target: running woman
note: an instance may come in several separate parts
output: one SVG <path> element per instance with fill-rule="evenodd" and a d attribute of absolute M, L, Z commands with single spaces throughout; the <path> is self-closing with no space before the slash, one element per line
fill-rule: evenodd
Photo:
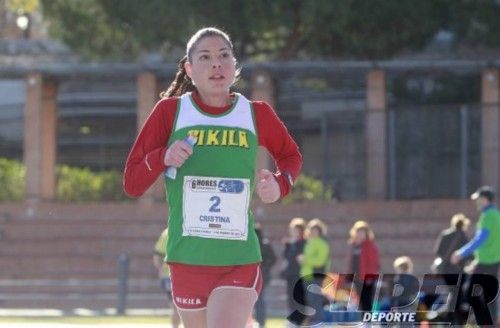
<path fill-rule="evenodd" d="M 169 211 L 169 225 L 166 261 L 170 266 L 173 298 L 186 328 L 233 328 L 244 327 L 251 313 L 262 284 L 260 265 L 262 259 L 254 226 L 254 218 L 250 209 L 251 197 L 255 191 L 263 203 L 272 203 L 288 194 L 302 167 L 302 157 L 296 144 L 272 108 L 265 102 L 248 100 L 240 94 L 229 91 L 237 75 L 236 62 L 231 41 L 227 34 L 216 28 L 203 28 L 193 35 L 187 44 L 186 55 L 180 62 L 175 79 L 154 108 L 138 136 L 128 156 L 124 174 L 124 191 L 131 196 L 137 197 L 143 194 L 168 167 L 178 168 L 175 178 L 165 178 Z M 263 169 L 256 171 L 257 150 L 259 146 L 265 147 L 273 158 L 277 167 L 276 173 Z M 186 140 L 189 134 L 197 139 L 192 147 Z"/>

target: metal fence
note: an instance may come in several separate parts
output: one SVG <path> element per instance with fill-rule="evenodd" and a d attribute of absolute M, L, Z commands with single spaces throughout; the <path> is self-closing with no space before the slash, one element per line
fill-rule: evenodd
<path fill-rule="evenodd" d="M 332 189 L 336 199 L 363 199 L 366 194 L 366 147 L 364 137 L 366 109 L 366 93 L 365 72 L 358 70 L 339 71 L 334 74 L 323 70 L 307 70 L 295 71 L 292 69 L 284 71 L 273 71 L 276 83 L 276 110 L 300 146 L 304 160 L 304 173 L 322 180 L 324 184 Z"/>
<path fill-rule="evenodd" d="M 481 172 L 480 158 L 481 114 L 478 104 L 459 105 L 402 107 L 391 108 L 388 113 L 388 195 L 391 199 L 438 198 L 461 198 L 465 197 L 480 184 Z"/>
<path fill-rule="evenodd" d="M 437 67 L 432 69 L 402 70 L 389 74 L 387 80 L 389 103 L 387 119 L 388 188 L 387 196 L 392 199 L 441 198 L 460 198 L 465 197 L 480 184 L 481 172 L 480 158 L 481 140 L 480 82 L 481 78 L 480 70 L 466 69 L 444 70 Z"/>
<path fill-rule="evenodd" d="M 58 97 L 58 163 L 81 167 L 89 167 L 94 170 L 122 169 L 129 149 L 136 134 L 136 87 L 134 81 L 109 78 L 91 79 L 72 78 L 60 82 Z"/>

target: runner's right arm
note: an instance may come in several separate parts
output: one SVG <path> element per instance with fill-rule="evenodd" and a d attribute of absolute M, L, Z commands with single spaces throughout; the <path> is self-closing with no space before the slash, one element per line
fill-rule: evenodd
<path fill-rule="evenodd" d="M 177 107 L 177 98 L 167 98 L 159 101 L 155 106 L 145 123 L 136 139 L 127 159 L 124 172 L 123 181 L 123 189 L 130 197 L 139 197 L 153 184 L 158 177 L 165 169 L 164 159 L 167 148 L 167 144 L 173 124 Z"/>

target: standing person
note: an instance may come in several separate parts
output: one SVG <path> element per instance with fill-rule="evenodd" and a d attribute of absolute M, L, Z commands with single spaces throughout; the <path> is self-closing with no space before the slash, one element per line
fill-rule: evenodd
<path fill-rule="evenodd" d="M 400 256 L 395 259 L 393 263 L 393 267 L 395 275 L 390 291 L 393 291 L 394 286 L 398 285 L 402 286 L 404 290 L 410 290 L 414 280 L 411 279 L 409 275 L 413 274 L 413 269 L 414 265 L 412 259 L 407 256 Z M 404 296 L 394 297 L 391 293 L 390 307 L 399 307 L 407 305 L 412 301 L 408 296 Z"/>
<path fill-rule="evenodd" d="M 461 260 L 474 253 L 475 259 L 475 263 L 470 282 L 468 285 L 470 289 L 474 287 L 475 274 L 485 274 L 490 275 L 498 279 L 498 272 L 500 265 L 500 213 L 494 202 L 495 194 L 492 188 L 488 186 L 482 186 L 469 197 L 475 202 L 476 207 L 480 214 L 476 229 L 476 233 L 473 239 L 465 245 L 453 253 L 451 260 L 452 264 L 457 265 Z M 479 317 L 475 317 L 479 324 L 488 325 L 496 324 L 497 315 L 496 300 L 489 305 L 491 318 Z M 472 290 L 468 290 L 466 295 L 472 295 Z"/>
<path fill-rule="evenodd" d="M 466 234 L 470 221 L 463 213 L 457 213 L 451 218 L 450 227 L 442 231 L 438 237 L 434 248 L 434 252 L 437 260 L 442 262 L 434 269 L 436 274 L 443 274 L 443 278 L 447 285 L 455 286 L 456 282 L 449 274 L 464 274 L 465 259 L 456 264 L 451 263 L 451 259 L 453 252 L 459 249 L 470 241 Z M 467 318 L 468 313 L 459 307 L 457 307 L 454 312 L 446 309 L 448 314 L 448 318 L 453 324 L 460 325 L 464 325 Z M 457 301 L 460 302 L 462 298 L 462 287 L 464 279 L 460 279 L 460 285 L 458 288 Z"/>
<path fill-rule="evenodd" d="M 375 235 L 367 222 L 362 220 L 357 220 L 349 231 L 350 238 L 348 242 L 349 246 L 348 258 L 349 266 L 348 264 L 349 272 L 355 274 L 354 281 L 360 300 L 360 305 L 359 309 L 362 311 L 371 311 L 372 309 L 378 276 L 372 275 L 378 275 L 380 268 L 380 262 L 378 249 L 374 241 Z"/>
<path fill-rule="evenodd" d="M 323 322 L 323 303 L 325 298 L 320 292 L 325 275 L 329 269 L 330 261 L 330 248 L 326 239 L 327 228 L 321 219 L 313 219 L 307 224 L 306 231 L 306 242 L 303 254 L 298 256 L 298 261 L 301 265 L 300 273 L 303 280 L 304 286 L 306 305 L 314 309 L 314 314 L 309 317 L 307 324 L 314 325 Z"/>
<path fill-rule="evenodd" d="M 124 173 L 124 190 L 131 196 L 141 196 L 168 167 L 178 168 L 174 179 L 165 178 L 169 211 L 169 225 L 167 249 L 167 260 L 171 273 L 173 299 L 186 328 L 234 328 L 243 327 L 250 316 L 261 286 L 260 263 L 262 259 L 250 207 L 251 197 L 254 189 L 263 203 L 272 203 L 288 194 L 300 172 L 302 160 L 298 147 L 279 118 L 268 104 L 258 101 L 250 101 L 240 94 L 229 92 L 237 73 L 232 42 L 226 33 L 214 28 L 203 28 L 194 34 L 187 44 L 185 57 L 180 61 L 176 77 L 146 121 L 129 154 Z M 276 173 L 262 168 L 255 174 L 258 146 L 266 147 L 278 166 Z M 185 139 L 189 135 L 196 137 L 194 147 Z"/>
<path fill-rule="evenodd" d="M 171 318 L 172 324 L 172 328 L 178 328 L 180 324 L 180 318 L 176 308 L 173 304 L 172 296 L 171 291 L 172 293 L 170 274 L 168 266 L 164 261 L 166 256 L 166 252 L 168 236 L 168 229 L 165 229 L 161 234 L 157 240 L 154 247 L 153 260 L 153 264 L 156 268 L 158 270 L 158 274 L 162 288 L 166 293 L 172 305 L 172 314 Z"/>
<path fill-rule="evenodd" d="M 306 241 L 304 237 L 306 226 L 305 220 L 302 218 L 294 218 L 289 222 L 288 235 L 284 240 L 284 246 L 283 257 L 285 261 L 285 266 L 281 273 L 281 277 L 285 279 L 287 287 L 287 297 L 289 312 L 289 316 L 288 320 L 295 325 L 301 325 L 303 318 L 299 313 L 297 305 L 304 305 L 305 303 L 303 283 L 300 277 L 300 265 L 297 260 L 299 255 L 303 254 L 303 252 Z"/>
<path fill-rule="evenodd" d="M 451 218 L 450 227 L 442 231 L 438 237 L 435 244 L 434 251 L 435 255 L 440 258 L 442 262 L 439 267 L 439 272 L 436 273 L 444 274 L 463 273 L 464 264 L 463 262 L 458 265 L 451 264 L 451 257 L 454 251 L 457 250 L 469 242 L 466 234 L 470 221 L 463 213 L 457 213 Z M 443 277 L 447 283 L 451 282 L 447 280 L 446 276 Z"/>
<path fill-rule="evenodd" d="M 256 302 L 255 307 L 255 318 L 258 323 L 260 328 L 265 327 L 265 323 L 267 318 L 267 311 L 266 307 L 265 296 L 266 288 L 269 283 L 271 279 L 271 269 L 276 262 L 276 255 L 270 242 L 267 238 L 264 237 L 260 223 L 256 222 L 255 225 L 255 230 L 258 238 L 262 256 L 261 270 L 262 272 L 262 288 L 259 296 Z"/>

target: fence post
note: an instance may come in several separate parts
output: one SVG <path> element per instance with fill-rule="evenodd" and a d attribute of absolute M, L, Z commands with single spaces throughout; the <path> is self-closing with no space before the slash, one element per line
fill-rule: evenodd
<path fill-rule="evenodd" d="M 130 260 L 128 254 L 121 254 L 118 259 L 119 278 L 118 287 L 118 293 L 117 314 L 121 315 L 125 314 L 126 306 L 126 301 L 128 289 L 128 278 L 129 264 Z"/>
<path fill-rule="evenodd" d="M 481 160 L 482 184 L 492 186 L 498 190 L 500 187 L 500 168 L 499 164 L 500 160 L 500 69 L 496 68 L 487 68 L 482 73 L 482 95 L 481 100 L 482 104 L 481 117 L 482 122 L 481 149 Z"/>
<path fill-rule="evenodd" d="M 366 193 L 368 199 L 384 199 L 386 196 L 387 173 L 386 166 L 387 161 L 386 156 L 386 107 L 387 103 L 386 96 L 386 83 L 385 72 L 380 69 L 372 69 L 366 74 L 367 86 L 367 104 L 368 110 L 366 118 L 366 134 L 367 156 Z"/>
<path fill-rule="evenodd" d="M 26 168 L 26 199 L 32 201 L 49 200 L 53 200 L 55 196 L 55 172 L 56 156 L 57 102 L 58 85 L 55 80 L 38 72 L 28 73 L 25 79 L 26 87 L 26 97 L 24 109 L 24 161 Z"/>

